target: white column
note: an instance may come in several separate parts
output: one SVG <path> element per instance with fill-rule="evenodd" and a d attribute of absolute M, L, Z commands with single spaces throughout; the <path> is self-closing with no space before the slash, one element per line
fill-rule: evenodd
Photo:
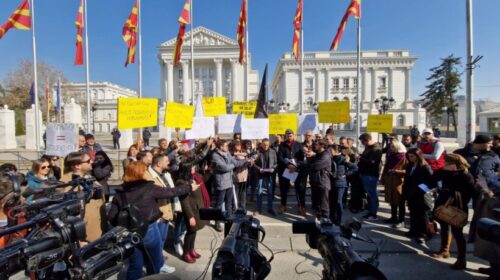
<path fill-rule="evenodd" d="M 329 93 L 330 89 L 329 82 L 328 69 L 327 70 L 326 68 L 322 70 L 323 75 L 324 79 L 324 88 L 325 86 L 323 97 L 323 101 L 329 101 Z"/>
<path fill-rule="evenodd" d="M 405 79 L 405 102 L 410 100 L 411 92 L 411 68 L 406 68 Z"/>
<path fill-rule="evenodd" d="M 376 85 L 377 81 L 376 74 L 376 70 L 377 69 L 373 68 L 371 70 L 371 92 L 371 100 L 369 101 L 373 102 L 376 99 L 377 89 Z M 373 103 L 372 104 L 373 106 Z"/>
<path fill-rule="evenodd" d="M 76 104 L 74 98 L 70 98 L 70 103 L 65 104 L 64 107 L 64 122 L 67 123 L 72 123 L 76 124 L 79 128 L 82 127 L 82 110 L 80 105 Z"/>
<path fill-rule="evenodd" d="M 222 72 L 222 59 L 214 59 L 214 61 L 216 68 L 216 96 L 220 97 L 223 96 L 223 91 Z"/>
<path fill-rule="evenodd" d="M 315 97 L 313 103 L 319 101 L 321 95 L 320 86 L 321 88 L 321 83 L 320 79 L 321 75 L 320 69 L 315 69 L 315 83 L 314 87 L 315 93 Z M 310 109 L 309 107 L 308 109 Z"/>
<path fill-rule="evenodd" d="M 362 101 L 365 102 L 369 102 L 370 100 L 370 95 L 368 89 L 369 88 L 367 76 L 368 76 L 368 70 L 364 68 L 362 70 Z"/>
<path fill-rule="evenodd" d="M 167 89 L 169 83 L 168 80 L 165 67 L 166 67 L 165 62 L 164 60 L 160 58 L 159 60 L 160 68 L 160 90 L 161 90 L 160 94 L 162 101 L 166 101 L 168 100 L 168 96 Z"/>
<path fill-rule="evenodd" d="M 387 87 L 388 92 L 388 96 L 389 98 L 393 97 L 393 70 L 394 69 L 390 68 L 388 70 L 388 79 L 387 83 L 388 89 Z"/>
<path fill-rule="evenodd" d="M 171 61 L 166 61 L 165 64 L 166 68 L 167 82 L 167 87 L 166 89 L 167 93 L 167 97 L 166 101 L 174 101 L 174 71 L 173 62 Z"/>
<path fill-rule="evenodd" d="M 170 142 L 171 138 L 172 140 L 172 135 L 173 129 L 171 128 L 166 128 L 164 124 L 165 117 L 166 103 L 163 103 L 160 108 L 159 111 L 158 118 L 159 116 L 159 139 L 164 138 L 168 140 Z"/>
<path fill-rule="evenodd" d="M 194 100 L 191 100 L 189 88 L 190 85 L 189 80 L 189 62 L 184 60 L 185 61 L 181 61 L 182 69 L 183 89 L 183 94 L 182 92 L 183 97 L 183 101 L 185 104 L 189 104 L 192 101 L 194 105 Z"/>
<path fill-rule="evenodd" d="M 9 110 L 7 105 L 4 105 L 4 107 L 0 109 L 0 150 L 7 149 L 16 149 L 17 145 L 15 131 L 15 114 L 13 110 Z"/>
<path fill-rule="evenodd" d="M 238 61 L 236 59 L 232 59 L 230 60 L 231 66 L 231 93 L 233 102 L 236 101 L 242 101 L 239 97 L 237 80 L 237 65 Z"/>
<path fill-rule="evenodd" d="M 133 130 L 131 129 L 125 129 L 127 130 L 120 130 L 121 136 L 119 140 L 120 146 L 121 149 L 126 150 L 133 144 L 134 144 Z"/>
<path fill-rule="evenodd" d="M 27 109 L 25 113 L 26 121 L 25 149 L 29 150 L 36 150 L 36 121 L 34 105 L 29 109 Z M 40 110 L 36 110 L 39 112 L 35 112 L 38 114 L 39 127 L 41 128 L 39 138 L 39 143 L 43 143 L 42 134 L 43 136 L 44 129 L 42 129 L 42 115 Z M 81 121 L 81 116 L 80 119 Z"/>

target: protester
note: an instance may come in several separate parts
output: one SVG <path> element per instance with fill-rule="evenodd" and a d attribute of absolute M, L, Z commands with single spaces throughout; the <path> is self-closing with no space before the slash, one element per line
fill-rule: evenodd
<path fill-rule="evenodd" d="M 151 151 L 142 151 L 137 154 L 137 161 L 141 161 L 147 165 L 148 166 L 152 165 L 153 155 Z"/>
<path fill-rule="evenodd" d="M 284 177 L 283 174 L 286 168 L 290 173 L 299 172 L 299 173 L 294 185 L 297 196 L 298 204 L 299 204 L 298 213 L 303 216 L 306 216 L 305 203 L 305 185 L 300 184 L 301 180 L 301 176 L 307 175 L 307 171 L 299 170 L 298 167 L 304 162 L 304 152 L 301 144 L 295 140 L 295 136 L 293 130 L 287 128 L 285 135 L 286 140 L 279 145 L 278 160 L 278 165 L 279 181 L 281 201 L 281 205 L 278 211 L 281 215 L 287 211 L 287 198 L 289 189 L 291 186 L 290 180 Z"/>
<path fill-rule="evenodd" d="M 493 137 L 493 144 L 492 149 L 500 158 L 500 134 L 495 134 Z"/>
<path fill-rule="evenodd" d="M 351 138 L 347 138 L 347 144 L 348 148 L 352 150 L 354 154 L 358 154 L 359 153 L 358 149 L 354 144 L 354 139 Z"/>
<path fill-rule="evenodd" d="M 119 191 L 116 197 L 113 199 L 112 206 L 108 214 L 108 218 L 112 223 L 116 224 L 116 219 L 118 214 L 123 207 L 129 203 L 136 205 L 140 212 L 142 217 L 149 223 L 148 229 L 143 238 L 143 244 L 152 262 L 145 262 L 145 253 L 136 248 L 133 254 L 129 259 L 129 266 L 127 272 L 127 279 L 138 279 L 143 277 L 143 266 L 146 264 L 148 275 L 158 274 L 164 263 L 162 252 L 163 248 L 158 246 L 161 242 L 160 232 L 157 221 L 162 217 L 158 204 L 158 200 L 171 198 L 188 194 L 191 191 L 196 191 L 200 185 L 194 184 L 183 186 L 176 186 L 176 188 L 160 188 L 154 184 L 149 173 L 147 171 L 147 166 L 142 162 L 137 162 L 131 162 L 127 167 L 123 179 L 123 190 Z"/>
<path fill-rule="evenodd" d="M 149 146 L 149 141 L 151 137 L 152 134 L 151 133 L 148 128 L 145 128 L 142 133 L 142 137 L 145 149 L 146 147 L 147 149 L 150 145 Z"/>
<path fill-rule="evenodd" d="M 100 144 L 96 143 L 95 142 L 94 136 L 91 134 L 87 134 L 86 136 L 85 134 L 85 139 L 86 143 L 82 151 L 90 156 L 90 159 L 93 160 L 95 159 L 95 156 L 98 151 L 102 151 L 102 146 L 101 148 Z"/>
<path fill-rule="evenodd" d="M 416 125 L 412 125 L 414 126 L 410 126 L 410 134 L 411 136 L 415 136 L 416 137 L 420 135 L 420 132 Z M 423 130 L 422 135 L 424 132 Z"/>
<path fill-rule="evenodd" d="M 357 164 L 350 162 L 349 155 L 344 155 L 343 150 L 349 149 L 347 147 L 343 147 L 339 145 L 334 145 L 329 148 L 332 158 L 332 176 L 331 189 L 329 195 L 330 221 L 337 225 L 341 225 L 342 219 L 344 198 L 346 195 L 346 191 L 348 187 L 347 177 L 357 171 Z M 346 140 L 344 137 L 345 144 L 347 144 Z"/>
<path fill-rule="evenodd" d="M 422 141 L 418 144 L 418 148 L 422 151 L 424 157 L 429 164 L 431 168 L 434 172 L 440 169 L 444 166 L 444 159 L 445 149 L 443 144 L 439 140 L 434 137 L 432 129 L 426 127 L 422 132 Z"/>
<path fill-rule="evenodd" d="M 137 159 L 136 157 L 139 151 L 138 148 L 137 144 L 134 144 L 130 146 L 127 153 L 127 158 L 122 161 L 122 165 L 125 172 L 127 165 L 131 162 L 137 161 Z"/>
<path fill-rule="evenodd" d="M 368 196 L 368 213 L 362 217 L 369 220 L 377 220 L 377 215 L 379 204 L 378 198 L 377 185 L 379 174 L 382 155 L 382 151 L 379 145 L 372 140 L 372 136 L 368 133 L 364 133 L 359 138 L 361 144 L 365 146 L 365 148 L 359 159 L 358 167 L 363 187 Z"/>
<path fill-rule="evenodd" d="M 28 172 L 26 177 L 29 188 L 34 189 L 40 188 L 49 181 L 54 181 L 57 179 L 53 176 L 49 176 L 50 166 L 49 161 L 45 158 L 42 157 L 41 159 L 33 161 L 31 171 Z M 33 200 L 33 196 L 29 196 L 27 199 L 30 201 Z"/>
<path fill-rule="evenodd" d="M 328 149 L 329 144 L 327 140 L 321 140 L 317 142 L 316 141 L 314 149 L 316 152 L 311 151 L 311 150 L 306 153 L 307 159 L 307 167 L 310 173 L 311 191 L 311 197 L 313 209 L 317 218 L 330 218 L 330 207 L 329 194 L 331 187 L 332 164 L 331 155 Z"/>
<path fill-rule="evenodd" d="M 313 132 L 310 130 L 308 130 L 304 135 L 304 141 L 302 144 L 303 148 L 307 149 L 308 150 L 312 150 L 314 149 L 314 145 Z"/>
<path fill-rule="evenodd" d="M 86 143 L 85 136 L 86 135 L 79 134 L 78 137 L 78 142 L 79 146 L 78 150 L 79 152 L 83 152 L 84 147 Z"/>
<path fill-rule="evenodd" d="M 500 167 L 500 159 L 496 153 L 492 149 L 492 140 L 490 136 L 484 135 L 477 135 L 472 143 L 467 144 L 464 148 L 454 151 L 454 153 L 458 154 L 465 158 L 471 167 L 469 171 L 476 178 L 479 176 L 484 176 L 485 178 L 489 178 L 496 175 L 497 172 Z"/>
<path fill-rule="evenodd" d="M 441 138 L 441 131 L 437 126 L 433 126 L 432 129 L 433 133 L 436 138 Z"/>
<path fill-rule="evenodd" d="M 247 166 L 243 166 L 234 169 L 234 179 L 235 187 L 238 203 L 238 208 L 246 209 L 247 185 L 249 174 L 249 169 Z M 242 148 L 242 143 L 238 140 L 233 140 L 231 153 L 233 157 L 237 160 L 246 160 L 247 154 Z"/>
<path fill-rule="evenodd" d="M 382 179 L 385 189 L 384 196 L 385 194 L 385 201 L 391 205 L 391 217 L 383 221 L 386 223 L 394 224 L 392 225 L 397 228 L 404 226 L 405 210 L 405 202 L 402 196 L 402 191 L 407 162 L 406 157 L 406 147 L 400 142 L 395 140 L 391 140 L 386 155 L 386 161 L 382 175 Z"/>
<path fill-rule="evenodd" d="M 274 182 L 276 167 L 277 169 L 278 163 L 277 154 L 275 150 L 270 148 L 270 142 L 268 138 L 264 138 L 258 151 L 258 156 L 255 162 L 255 168 L 259 171 L 258 181 L 257 204 L 257 214 L 262 213 L 262 198 L 264 189 L 266 190 L 267 200 L 267 212 L 273 216 L 276 216 L 273 206 L 274 192 L 275 182 Z"/>
<path fill-rule="evenodd" d="M 56 180 L 60 180 L 60 179 L 62 175 L 62 171 L 60 167 L 58 166 L 59 162 L 59 157 L 56 156 L 44 155 L 41 157 L 44 158 L 48 160 L 49 164 L 50 170 L 48 175 L 51 176 L 55 177 Z"/>
<path fill-rule="evenodd" d="M 405 149 L 416 148 L 416 145 L 413 145 L 412 142 L 411 136 L 408 134 L 403 134 L 402 137 L 401 143 L 407 148 Z"/>
<path fill-rule="evenodd" d="M 121 136 L 121 132 L 117 129 L 119 128 L 113 128 L 112 132 L 111 132 L 113 143 L 114 150 L 115 149 L 120 149 L 120 145 L 119 140 Z"/>
<path fill-rule="evenodd" d="M 112 174 L 114 170 L 113 163 L 104 151 L 100 151 L 95 154 L 95 159 L 92 164 L 92 176 L 94 176 L 99 184 L 103 189 L 106 201 L 109 201 L 110 191 L 108 181 Z"/>
<path fill-rule="evenodd" d="M 339 147 L 342 148 L 349 148 L 347 138 L 348 137 L 342 136 L 339 139 Z"/>

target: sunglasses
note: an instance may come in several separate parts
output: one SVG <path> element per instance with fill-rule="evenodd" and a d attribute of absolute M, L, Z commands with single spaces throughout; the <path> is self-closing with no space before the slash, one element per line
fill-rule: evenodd
<path fill-rule="evenodd" d="M 45 166 L 41 166 L 40 169 L 43 170 L 47 169 L 50 167 L 47 165 L 43 165 Z"/>
<path fill-rule="evenodd" d="M 83 161 L 79 163 L 81 164 L 86 163 L 89 163 L 93 160 L 89 159 L 87 161 Z"/>

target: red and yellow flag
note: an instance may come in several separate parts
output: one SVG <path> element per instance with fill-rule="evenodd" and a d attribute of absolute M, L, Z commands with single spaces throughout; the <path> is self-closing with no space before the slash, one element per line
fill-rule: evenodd
<path fill-rule="evenodd" d="M 0 27 L 0 40 L 10 28 L 14 28 L 22 30 L 30 30 L 31 26 L 30 13 L 30 5 L 29 0 L 24 0 L 16 10 L 12 14 L 5 24 Z"/>
<path fill-rule="evenodd" d="M 342 19 L 341 23 L 339 27 L 336 35 L 331 45 L 330 50 L 337 50 L 337 48 L 341 39 L 343 33 L 348 20 L 349 16 L 352 15 L 358 20 L 361 16 L 361 0 L 352 0 L 345 14 Z"/>
<path fill-rule="evenodd" d="M 300 54 L 300 40 L 302 25 L 302 18 L 303 0 L 299 0 L 294 19 L 294 33 L 292 50 L 296 61 L 298 61 Z"/>
<path fill-rule="evenodd" d="M 237 30 L 237 40 L 240 48 L 239 57 L 239 63 L 242 64 L 244 60 L 245 54 L 245 41 L 246 25 L 247 21 L 246 0 L 243 0 L 240 13 Z"/>
<path fill-rule="evenodd" d="M 81 0 L 77 16 L 75 23 L 77 29 L 76 42 L 76 51 L 74 63 L 76 65 L 82 65 L 83 63 L 83 43 L 82 39 L 83 35 L 83 27 L 84 29 L 83 20 L 83 0 Z"/>
<path fill-rule="evenodd" d="M 125 67 L 126 66 L 131 63 L 135 63 L 136 44 L 137 38 L 138 16 L 137 0 L 126 22 L 123 27 L 122 32 L 122 36 L 128 49 L 127 58 L 125 63 Z"/>
<path fill-rule="evenodd" d="M 173 55 L 174 66 L 178 64 L 181 58 L 182 52 L 182 48 L 183 42 L 186 26 L 187 25 L 191 23 L 190 16 L 190 0 L 186 0 L 186 1 L 180 16 L 178 20 L 180 26 L 179 27 L 179 31 L 177 37 L 175 48 Z"/>

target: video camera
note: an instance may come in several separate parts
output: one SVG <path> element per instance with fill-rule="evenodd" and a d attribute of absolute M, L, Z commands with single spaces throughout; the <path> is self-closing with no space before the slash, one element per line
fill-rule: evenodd
<path fill-rule="evenodd" d="M 496 208 L 494 209 L 493 210 L 493 216 L 496 220 L 489 218 L 481 218 L 479 219 L 478 228 L 478 233 L 479 237 L 485 240 L 496 243 L 496 244 L 500 244 L 500 208 Z"/>
<path fill-rule="evenodd" d="M 247 215 L 245 210 L 240 209 L 230 216 L 225 214 L 219 209 L 200 209 L 200 218 L 203 220 L 221 220 L 225 222 L 225 229 L 224 234 L 225 238 L 220 247 L 212 269 L 212 279 L 234 279 L 238 280 L 255 279 L 265 279 L 272 269 L 270 263 L 273 259 L 267 260 L 258 249 L 258 243 L 263 241 L 265 236 L 265 231 L 260 225 L 260 221 L 252 216 Z M 259 241 L 259 234 L 263 235 Z"/>
<path fill-rule="evenodd" d="M 383 244 L 378 244 L 375 252 L 370 258 L 365 259 L 355 252 L 350 241 L 351 238 L 370 243 L 374 243 L 373 241 L 357 234 L 361 228 L 361 223 L 355 220 L 349 223 L 339 227 L 335 225 L 328 219 L 322 219 L 315 222 L 294 222 L 292 225 L 292 231 L 296 234 L 306 234 L 306 240 L 311 249 L 317 249 L 323 259 L 323 279 L 329 279 L 369 280 L 385 280 L 386 278 L 382 272 L 377 268 L 378 264 L 378 258 L 380 254 L 380 248 Z"/>
<path fill-rule="evenodd" d="M 73 191 L 67 192 L 62 193 L 57 191 L 63 188 L 70 187 L 73 189 L 77 187 L 82 187 L 81 191 L 85 192 L 85 196 L 83 196 L 86 200 L 95 199 L 101 198 L 101 187 L 96 186 L 93 184 L 97 179 L 89 175 L 84 177 L 77 177 L 73 178 L 70 182 L 64 183 L 57 182 L 56 184 L 49 185 L 39 188 L 28 188 L 23 194 L 24 197 L 28 197 L 34 195 L 43 197 L 63 200 L 70 199 L 75 196 L 79 195 L 78 192 Z"/>

